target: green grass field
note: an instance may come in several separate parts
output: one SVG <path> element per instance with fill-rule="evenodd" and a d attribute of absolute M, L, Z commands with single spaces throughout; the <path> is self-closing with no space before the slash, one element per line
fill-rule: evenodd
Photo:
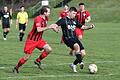
<path fill-rule="evenodd" d="M 73 73 L 69 66 L 69 65 L 72 61 L 73 63 L 74 57 L 69 55 L 69 48 L 67 48 L 64 44 L 60 44 L 60 41 L 61 33 L 57 34 L 51 30 L 46 31 L 43 36 L 44 39 L 50 44 L 53 49 L 53 52 L 46 58 L 42 61 L 42 66 L 44 69 L 43 71 L 39 70 L 34 64 L 33 61 L 37 58 L 40 53 L 40 51 L 36 49 L 34 51 L 28 62 L 20 68 L 20 72 L 21 73 L 17 74 L 12 73 L 12 69 L 18 61 L 20 57 L 24 56 L 23 50 L 26 37 L 31 28 L 33 22 L 31 18 L 29 21 L 29 25 L 26 31 L 25 37 L 23 42 L 19 42 L 18 39 L 18 29 L 15 28 L 15 23 L 12 24 L 10 35 L 9 33 L 8 39 L 7 41 L 3 41 L 2 34 L 2 29 L 0 29 L 0 80 L 120 80 L 120 55 L 120 36 L 119 38 L 120 30 L 120 26 L 119 28 L 120 23 L 94 23 L 96 27 L 95 29 L 87 31 L 85 31 L 85 35 L 83 41 L 82 41 L 85 47 L 87 54 L 85 58 L 84 59 L 85 64 L 85 68 L 82 70 L 79 69 L 79 65 L 77 69 L 78 71 L 78 73 Z M 98 66 L 98 70 L 97 74 L 89 74 L 88 70 L 88 66 L 90 63 L 94 63 Z M 55 21 L 51 22 L 53 21 L 49 22 L 49 23 L 53 23 Z"/>

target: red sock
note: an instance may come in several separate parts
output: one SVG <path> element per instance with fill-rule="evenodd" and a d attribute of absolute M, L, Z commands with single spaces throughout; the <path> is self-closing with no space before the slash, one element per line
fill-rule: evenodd
<path fill-rule="evenodd" d="M 39 62 L 43 59 L 48 56 L 48 53 L 45 51 L 43 51 L 41 55 L 40 54 L 39 58 L 36 59 L 37 62 Z"/>
<path fill-rule="evenodd" d="M 25 63 L 27 61 L 23 58 L 21 58 L 16 66 L 17 69 Z"/>

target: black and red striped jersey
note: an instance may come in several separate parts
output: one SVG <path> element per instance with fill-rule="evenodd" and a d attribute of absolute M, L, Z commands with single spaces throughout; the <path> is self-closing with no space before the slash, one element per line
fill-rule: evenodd
<path fill-rule="evenodd" d="M 27 39 L 35 41 L 41 40 L 42 38 L 43 30 L 42 32 L 38 32 L 37 29 L 37 27 L 46 27 L 47 25 L 47 23 L 48 19 L 46 19 L 48 18 L 44 19 L 40 16 L 37 16 L 34 20 L 33 28 L 32 29 L 28 35 L 28 38 Z M 36 25 L 37 25 L 37 26 L 36 27 Z"/>

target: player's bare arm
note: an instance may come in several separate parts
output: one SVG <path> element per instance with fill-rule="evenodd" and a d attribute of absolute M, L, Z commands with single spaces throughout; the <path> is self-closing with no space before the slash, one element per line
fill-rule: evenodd
<path fill-rule="evenodd" d="M 26 22 L 25 26 L 27 27 L 28 23 L 28 18 L 26 18 Z"/>
<path fill-rule="evenodd" d="M 16 29 L 18 25 L 18 19 L 16 19 Z"/>
<path fill-rule="evenodd" d="M 91 26 L 86 26 L 84 25 L 80 28 L 86 30 L 94 28 L 96 26 L 93 24 L 89 25 Z"/>

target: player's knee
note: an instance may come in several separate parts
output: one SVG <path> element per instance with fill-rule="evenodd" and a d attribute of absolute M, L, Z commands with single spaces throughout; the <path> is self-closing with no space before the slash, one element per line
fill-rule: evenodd
<path fill-rule="evenodd" d="M 80 48 L 78 44 L 76 43 L 75 42 L 74 47 L 75 52 L 80 52 Z"/>
<path fill-rule="evenodd" d="M 50 46 L 47 50 L 48 53 L 52 52 L 52 48 Z"/>
<path fill-rule="evenodd" d="M 86 54 L 85 50 L 82 50 L 81 52 L 81 56 L 84 57 Z"/>

